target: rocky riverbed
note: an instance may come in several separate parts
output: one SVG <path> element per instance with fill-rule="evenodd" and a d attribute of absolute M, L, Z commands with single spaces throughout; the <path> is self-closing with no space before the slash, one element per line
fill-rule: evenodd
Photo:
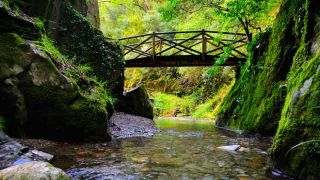
<path fill-rule="evenodd" d="M 57 142 L 39 139 L 17 139 L 11 138 L 2 132 L 0 132 L 0 170 L 0 179 L 15 179 L 24 176 L 33 179 L 43 178 L 56 179 L 68 179 L 68 176 L 61 169 L 55 168 L 48 163 L 54 159 L 54 155 L 59 153 L 54 151 L 55 147 L 67 146 L 71 143 L 61 142 Z M 115 112 L 109 121 L 109 132 L 113 139 L 120 139 L 136 137 L 142 137 L 153 136 L 155 133 L 160 131 L 155 124 L 155 122 L 151 119 L 119 112 Z M 101 147 L 108 145 L 108 142 L 101 142 Z M 51 154 L 42 151 L 50 151 Z"/>
<path fill-rule="evenodd" d="M 150 119 L 121 112 L 115 112 L 109 121 L 109 132 L 113 139 L 117 139 L 134 137 L 147 136 L 153 136 L 154 134 L 155 133 L 160 131 L 159 127 L 158 129 L 157 127 L 152 119 Z"/>

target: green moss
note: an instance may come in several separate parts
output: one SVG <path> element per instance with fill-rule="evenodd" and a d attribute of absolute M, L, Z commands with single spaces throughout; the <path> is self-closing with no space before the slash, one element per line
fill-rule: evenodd
<path fill-rule="evenodd" d="M 13 72 L 9 69 L 14 69 L 13 66 L 17 64 L 21 67 L 27 66 L 30 62 L 28 62 L 29 59 L 28 54 L 24 53 L 30 48 L 23 43 L 23 39 L 18 35 L 14 33 L 5 33 L 0 35 L 0 55 L 1 63 L 0 61 L 1 67 L 0 65 L 1 76 L 10 76 Z M 5 77 L 0 77 L 0 79 L 4 78 Z M 12 58 L 15 57 L 14 59 Z"/>
<path fill-rule="evenodd" d="M 320 94 L 319 90 L 320 86 L 320 74 L 318 69 L 319 67 L 320 58 L 319 54 L 306 61 L 305 60 L 306 56 L 295 56 L 295 61 L 299 61 L 300 67 L 297 66 L 291 73 L 289 84 L 289 92 L 286 99 L 285 105 L 283 109 L 281 119 L 274 143 L 270 151 L 273 157 L 278 160 L 283 167 L 291 171 L 295 172 L 295 175 L 300 175 L 304 176 L 308 174 L 319 177 L 320 175 L 316 173 L 315 169 L 319 167 L 316 159 L 320 156 L 320 147 L 319 143 L 308 144 L 307 146 L 289 153 L 287 157 L 284 156 L 291 147 L 301 142 L 315 139 L 316 140 L 320 139 L 320 112 L 318 108 L 320 101 Z M 301 92 L 301 88 L 305 85 L 306 81 L 309 81 L 312 80 L 311 86 L 307 89 L 303 89 L 304 92 Z M 304 49 L 302 44 L 300 50 Z M 307 161 L 308 166 L 304 165 Z M 297 54 L 302 53 L 298 51 Z M 302 65 L 300 61 L 303 61 Z"/>
<path fill-rule="evenodd" d="M 293 57 L 300 44 L 300 40 L 305 28 L 305 23 L 300 19 L 305 19 L 307 15 L 307 8 L 305 3 L 298 1 L 294 3 L 283 3 L 282 8 L 287 11 L 280 11 L 273 27 L 272 32 L 268 32 L 257 36 L 248 47 L 249 55 L 247 62 L 241 69 L 241 75 L 220 108 L 218 124 L 224 126 L 229 126 L 242 129 L 250 133 L 259 133 L 269 135 L 273 135 L 276 131 L 282 108 L 284 103 L 286 91 L 286 86 L 285 82 L 293 62 Z"/>
<path fill-rule="evenodd" d="M 11 47 L 20 46 L 18 45 L 22 44 L 23 40 L 18 34 L 12 33 L 7 33 L 9 34 L 1 35 L 0 39 L 1 47 L 8 46 L 6 47 L 13 46 Z"/>
<path fill-rule="evenodd" d="M 45 24 L 40 18 L 36 17 L 35 19 L 34 17 L 34 22 L 37 27 L 43 32 L 45 32 Z"/>
<path fill-rule="evenodd" d="M 59 34 L 64 37 L 59 41 L 58 45 L 63 54 L 69 58 L 69 59 L 73 59 L 76 64 L 90 66 L 99 80 L 107 81 L 107 85 L 111 90 L 119 81 L 115 74 L 124 67 L 124 63 L 122 53 L 120 48 L 116 45 L 106 41 L 102 33 L 94 28 L 80 13 L 73 8 L 71 4 L 67 3 L 65 10 L 62 16 L 64 17 L 60 23 L 60 27 Z"/>
<path fill-rule="evenodd" d="M 270 151 L 272 157 L 276 160 L 278 168 L 285 170 L 291 174 L 302 179 L 308 179 L 308 177 L 316 179 L 320 177 L 319 169 L 320 149 L 320 143 L 311 143 L 295 150 L 290 152 L 286 157 L 285 155 L 291 147 L 302 142 L 314 139 L 320 139 L 320 112 L 318 107 L 320 103 L 320 62 L 319 53 L 315 55 L 311 53 L 310 47 L 311 41 L 320 32 L 314 31 L 316 24 L 312 24 L 311 16 L 316 10 L 311 10 L 317 5 L 316 1 L 302 0 L 285 0 L 274 24 L 270 37 L 257 36 L 249 47 L 249 58 L 246 64 L 241 68 L 241 76 L 236 82 L 231 91 L 224 101 L 220 109 L 218 124 L 243 129 L 247 132 L 259 133 L 272 135 L 277 130 L 273 145 Z"/>
<path fill-rule="evenodd" d="M 210 100 L 203 104 L 202 104 L 196 108 L 196 111 L 192 113 L 192 117 L 197 118 L 208 118 L 213 119 L 214 117 L 213 111 L 215 103 L 216 103 L 215 99 L 210 99 Z"/>
<path fill-rule="evenodd" d="M 46 35 L 47 34 L 43 34 L 42 33 L 41 38 L 37 43 L 39 48 L 40 49 L 48 53 L 55 58 L 61 61 L 66 61 L 67 59 L 68 58 L 64 57 L 56 46 L 53 40 Z"/>

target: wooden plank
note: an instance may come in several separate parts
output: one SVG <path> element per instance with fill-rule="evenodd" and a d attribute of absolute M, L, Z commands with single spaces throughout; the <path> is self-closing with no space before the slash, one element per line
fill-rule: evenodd
<path fill-rule="evenodd" d="M 125 67 L 127 68 L 134 67 L 182 67 L 203 66 L 211 66 L 215 63 L 217 56 L 213 56 L 207 55 L 205 61 L 203 61 L 201 56 L 197 55 L 185 55 L 183 56 L 162 56 L 158 57 L 157 61 L 151 61 L 151 57 L 147 58 L 149 57 L 139 59 L 131 60 L 126 61 Z M 238 66 L 240 62 L 245 62 L 246 58 L 233 58 L 231 57 L 226 60 L 224 64 L 220 65 L 223 66 Z"/>

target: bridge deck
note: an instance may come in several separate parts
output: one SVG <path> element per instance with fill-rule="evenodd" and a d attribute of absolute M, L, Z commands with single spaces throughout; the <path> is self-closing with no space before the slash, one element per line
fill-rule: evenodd
<path fill-rule="evenodd" d="M 180 56 L 159 56 L 156 61 L 154 61 L 150 58 L 146 57 L 137 59 L 129 60 L 124 61 L 126 62 L 125 67 L 129 68 L 146 67 L 182 67 L 203 66 L 212 66 L 215 62 L 217 57 L 216 56 L 206 55 L 204 60 L 203 61 L 202 56 L 196 55 L 182 55 Z M 239 65 L 239 63 L 243 62 L 247 59 L 243 58 L 242 59 L 233 57 L 229 58 L 222 64 L 219 66 L 235 66 Z"/>
<path fill-rule="evenodd" d="M 199 66 L 209 66 L 213 65 L 218 57 L 223 56 L 225 60 L 217 65 L 224 66 L 235 66 L 246 59 L 246 47 L 247 43 L 245 34 L 228 32 L 208 31 L 203 30 L 201 31 L 192 31 L 170 32 L 160 32 L 135 36 L 119 39 L 119 40 L 123 46 L 123 51 L 126 63 L 125 67 L 166 67 Z"/>

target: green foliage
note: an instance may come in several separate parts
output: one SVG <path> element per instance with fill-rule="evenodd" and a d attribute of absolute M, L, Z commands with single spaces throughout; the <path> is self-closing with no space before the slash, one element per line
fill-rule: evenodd
<path fill-rule="evenodd" d="M 41 39 L 36 43 L 40 46 L 37 46 L 42 50 L 50 54 L 54 58 L 58 59 L 62 61 L 66 61 L 67 59 L 64 57 L 56 46 L 53 40 L 49 38 L 46 34 L 42 34 L 41 37 Z"/>
<path fill-rule="evenodd" d="M 216 103 L 215 99 L 210 99 L 210 100 L 203 104 L 199 105 L 196 109 L 196 111 L 192 113 L 192 117 L 195 118 L 208 118 L 212 119 L 215 118 L 214 113 L 213 115 L 214 105 Z"/>
<path fill-rule="evenodd" d="M 154 114 L 161 117 L 184 116 L 191 116 L 194 118 L 199 118 L 212 119 L 216 117 L 218 110 L 222 100 L 225 96 L 231 89 L 232 85 L 224 86 L 220 88 L 218 92 L 216 92 L 212 98 L 205 97 L 201 97 L 201 93 L 200 95 L 198 90 L 190 95 L 179 97 L 175 95 L 163 93 L 153 93 L 154 105 Z"/>
<path fill-rule="evenodd" d="M 199 14 L 206 13 L 211 11 L 211 15 L 207 16 L 206 20 L 212 18 L 215 22 L 215 28 L 220 30 L 225 29 L 238 31 L 240 30 L 245 32 L 250 40 L 251 39 L 250 34 L 251 32 L 255 32 L 259 29 L 266 27 L 271 23 L 274 17 L 275 16 L 271 13 L 276 10 L 280 1 L 278 0 L 229 0 L 225 1 L 213 0 L 189 0 L 185 1 L 175 0 L 168 0 L 166 6 L 160 9 L 163 19 L 167 21 L 172 21 L 173 19 L 177 19 L 189 21 L 189 19 L 184 16 L 190 16 Z"/>
<path fill-rule="evenodd" d="M 180 0 L 168 0 L 166 6 L 164 7 L 159 8 L 159 11 L 162 15 L 163 20 L 168 22 L 169 21 L 170 21 L 176 17 L 179 16 L 181 12 L 179 11 L 178 10 L 179 6 L 182 1 Z"/>
<path fill-rule="evenodd" d="M 45 32 L 45 24 L 40 18 L 36 17 L 35 19 L 34 17 L 34 22 L 39 29 L 43 32 Z"/>
<path fill-rule="evenodd" d="M 69 4 L 65 9 L 63 13 L 64 17 L 60 25 L 60 33 L 64 35 L 65 39 L 64 38 L 65 42 L 60 42 L 58 45 L 59 48 L 65 56 L 74 61 L 77 65 L 81 65 L 90 66 L 94 70 L 95 74 L 99 80 L 107 81 L 107 85 L 110 89 L 118 83 L 118 80 L 114 78 L 114 73 L 122 69 L 124 64 L 121 50 L 118 45 L 108 42 L 106 42 L 105 38 L 101 32 L 93 27 L 91 25 L 84 17 Z"/>
<path fill-rule="evenodd" d="M 307 144 L 314 143 L 320 143 L 320 140 L 307 140 L 309 141 L 305 141 L 298 144 L 290 148 L 285 155 L 285 157 L 292 151 L 303 146 Z"/>
<path fill-rule="evenodd" d="M 175 116 L 177 111 L 179 110 L 182 99 L 174 95 L 171 95 L 163 93 L 155 93 L 154 95 L 153 93 L 154 101 L 154 115 L 157 116 Z"/>

